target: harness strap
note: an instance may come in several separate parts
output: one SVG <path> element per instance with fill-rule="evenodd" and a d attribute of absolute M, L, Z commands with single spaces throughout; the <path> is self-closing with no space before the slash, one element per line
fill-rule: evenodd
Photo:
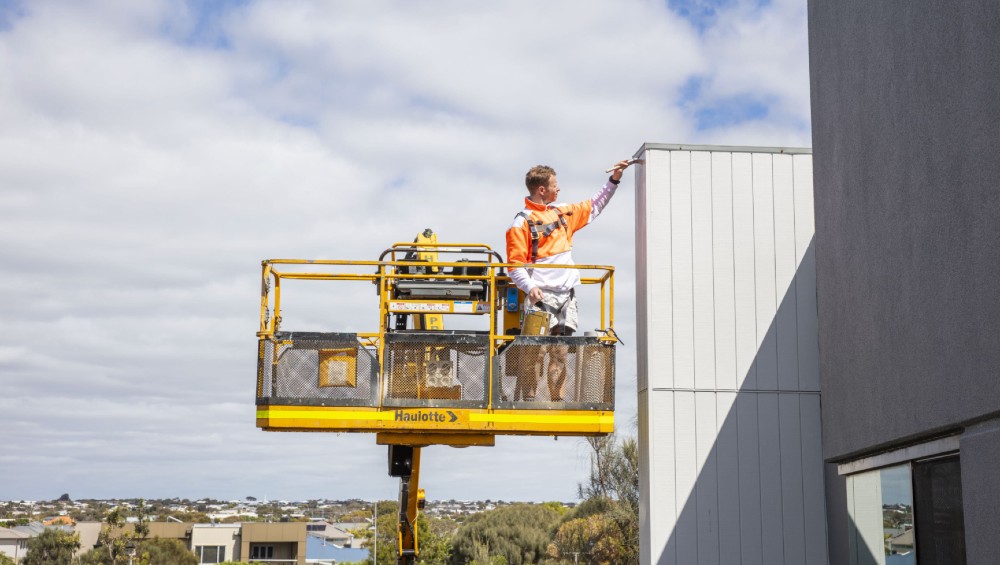
<path fill-rule="evenodd" d="M 537 259 L 539 241 L 538 228 L 534 222 L 530 219 L 529 215 L 522 211 L 516 215 L 524 218 L 530 232 L 532 242 L 531 255 L 531 263 L 535 263 Z"/>
<path fill-rule="evenodd" d="M 524 218 L 530 232 L 532 244 L 531 249 L 531 263 L 537 262 L 540 237 L 539 232 L 543 237 L 548 237 L 557 229 L 561 227 L 568 230 L 568 225 L 563 211 L 557 207 L 549 208 L 555 210 L 558 216 L 558 220 L 544 225 L 541 220 L 533 221 L 530 219 L 529 215 L 522 211 L 516 215 Z M 566 211 L 565 215 L 572 215 L 572 211 Z"/>

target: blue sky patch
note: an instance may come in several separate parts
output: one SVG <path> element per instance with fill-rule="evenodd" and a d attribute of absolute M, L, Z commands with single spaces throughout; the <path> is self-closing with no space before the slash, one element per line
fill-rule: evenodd
<path fill-rule="evenodd" d="M 398 176 L 393 178 L 385 184 L 385 189 L 389 191 L 396 191 L 404 189 L 408 184 L 408 179 L 403 176 Z"/>
<path fill-rule="evenodd" d="M 688 107 L 695 103 L 701 95 L 705 81 L 704 76 L 692 76 L 687 81 L 680 89 L 680 97 L 679 104 L 683 107 Z"/>
<path fill-rule="evenodd" d="M 739 95 L 711 102 L 697 109 L 694 114 L 698 130 L 704 130 L 735 125 L 743 122 L 762 119 L 769 114 L 769 106 L 760 100 L 749 95 Z"/>
<path fill-rule="evenodd" d="M 742 0 L 667 0 L 667 5 L 669 9 L 687 20 L 695 26 L 699 32 L 703 32 L 714 25 L 719 11 L 739 4 Z M 770 4 L 770 0 L 749 0 L 745 3 L 752 5 L 755 10 Z"/>
<path fill-rule="evenodd" d="M 198 47 L 205 47 L 213 49 L 227 49 L 231 46 L 222 24 L 226 15 L 249 4 L 249 0 L 210 0 L 206 1 L 186 0 L 185 5 L 193 21 L 182 30 L 176 29 L 172 22 L 165 22 L 163 32 L 167 35 L 187 46 Z"/>
<path fill-rule="evenodd" d="M 0 0 L 0 32 L 6 32 L 13 28 L 16 20 L 21 18 L 26 14 L 23 6 L 23 2 L 18 0 Z"/>
<path fill-rule="evenodd" d="M 691 77 L 681 86 L 677 105 L 687 113 L 693 115 L 696 126 L 699 131 L 735 125 L 743 122 L 761 119 L 769 115 L 770 109 L 767 103 L 759 97 L 749 94 L 743 94 L 717 99 L 705 98 L 705 87 L 709 77 L 696 75 Z"/>
<path fill-rule="evenodd" d="M 318 119 L 314 116 L 302 113 L 298 114 L 292 113 L 278 115 L 277 119 L 283 123 L 297 128 L 312 129 L 318 129 L 319 123 Z"/>

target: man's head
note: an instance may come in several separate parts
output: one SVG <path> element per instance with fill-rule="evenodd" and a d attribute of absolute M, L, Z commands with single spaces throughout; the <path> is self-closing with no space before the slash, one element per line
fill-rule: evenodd
<path fill-rule="evenodd" d="M 555 170 L 551 167 L 544 165 L 538 165 L 531 168 L 527 173 L 525 179 L 525 183 L 530 195 L 531 199 L 540 203 L 547 204 L 554 202 L 558 196 L 559 188 Z"/>

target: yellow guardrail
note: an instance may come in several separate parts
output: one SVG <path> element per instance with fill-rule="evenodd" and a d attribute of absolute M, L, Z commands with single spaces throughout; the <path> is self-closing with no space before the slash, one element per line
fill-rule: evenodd
<path fill-rule="evenodd" d="M 498 331 L 498 309 L 502 310 L 505 298 L 497 295 L 498 288 L 512 286 L 512 281 L 506 273 L 510 268 L 554 269 L 576 269 L 580 271 L 582 286 L 599 285 L 599 329 L 614 331 L 614 267 L 603 265 L 566 265 L 512 264 L 491 260 L 501 258 L 486 245 L 467 243 L 396 243 L 382 255 L 390 255 L 390 260 L 334 260 L 270 259 L 262 261 L 262 274 L 259 337 L 271 337 L 281 326 L 281 280 L 343 281 L 368 281 L 379 286 L 379 325 L 370 332 L 361 335 L 383 338 L 388 329 L 385 315 L 395 280 L 484 280 L 490 292 L 488 312 L 477 312 L 473 314 L 488 315 L 490 320 L 491 338 L 502 343 L 512 338 L 502 331 Z M 434 248 L 440 252 L 453 252 L 465 255 L 485 255 L 487 261 L 417 261 L 396 259 L 398 254 L 418 248 Z M 331 271 L 335 268 L 358 267 L 374 267 L 375 273 L 319 272 L 283 269 L 287 267 L 308 266 Z M 486 273 L 478 275 L 451 274 L 443 271 L 448 268 L 484 269 Z M 401 272 L 400 268 L 438 268 L 438 273 L 417 273 Z"/>
<path fill-rule="evenodd" d="M 396 243 L 377 260 L 334 260 L 270 259 L 262 261 L 258 358 L 258 425 L 266 429 L 324 429 L 330 431 L 373 431 L 430 429 L 464 433 L 537 433 L 565 435 L 607 434 L 613 425 L 614 344 L 618 342 L 614 329 L 614 267 L 602 265 L 525 265 L 504 263 L 501 256 L 485 245 L 468 243 Z M 318 385 L 316 403 L 277 392 L 278 361 L 283 352 L 296 350 L 295 339 L 321 339 L 283 328 L 282 282 L 293 281 L 369 283 L 377 288 L 377 304 L 373 298 L 371 324 L 361 322 L 362 331 L 351 332 L 376 361 L 370 384 L 371 400 L 339 403 Z M 585 362 L 611 375 L 601 380 L 590 373 L 585 377 L 604 385 L 587 385 L 586 395 L 594 400 L 584 400 L 578 387 L 576 402 L 517 403 L 516 393 L 504 395 L 504 386 L 511 386 L 511 363 L 538 363 L 546 345 L 524 345 L 535 341 L 516 341 L 523 296 L 514 286 L 508 270 L 521 267 L 537 269 L 579 269 L 582 287 L 576 291 L 592 310 L 596 305 L 599 324 L 597 335 L 563 338 L 562 347 L 578 347 L 576 373 L 581 376 Z M 451 396 L 429 396 L 433 400 L 410 403 L 397 395 L 388 400 L 389 380 L 407 365 L 403 359 L 408 351 L 434 350 L 458 345 L 448 343 L 448 333 L 400 331 L 396 325 L 413 317 L 436 315 L 474 317 L 484 320 L 476 330 L 455 330 L 455 344 L 473 333 L 478 344 L 486 341 L 483 402 L 446 400 Z M 418 295 L 415 299 L 400 295 L 401 285 L 419 289 L 421 284 L 443 283 L 443 288 L 469 292 L 458 297 Z M 329 368 L 350 359 L 327 345 L 321 347 Z M 611 358 L 590 363 L 586 347 L 596 348 Z M 432 410 L 454 408 L 455 418 L 430 418 Z M 495 373 L 502 363 L 493 361 L 510 345 L 501 375 Z M 442 341 L 423 346 L 421 336 L 441 336 Z M 395 360 L 390 361 L 386 336 L 392 336 Z M 350 376 L 351 383 L 367 378 L 360 371 Z M 357 299 L 341 294 L 352 301 L 344 305 L 357 309 Z M 516 296 L 517 308 L 507 309 L 508 301 Z M 273 381 L 263 382 L 267 369 Z M 440 260 L 443 255 L 458 255 L 450 260 Z M 549 393 L 548 400 L 563 400 Z M 534 376 L 535 387 L 542 377 Z"/>

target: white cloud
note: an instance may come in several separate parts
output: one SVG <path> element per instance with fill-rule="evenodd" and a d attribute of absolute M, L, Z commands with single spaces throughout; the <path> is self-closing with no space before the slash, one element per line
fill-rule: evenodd
<path fill-rule="evenodd" d="M 697 103 L 711 105 L 742 96 L 764 103 L 768 111 L 766 122 L 753 124 L 732 136 L 738 139 L 750 139 L 752 144 L 762 144 L 775 137 L 769 132 L 761 133 L 761 141 L 756 141 L 758 130 L 779 129 L 786 134 L 790 131 L 808 134 L 810 102 L 809 94 L 806 3 L 795 0 L 779 0 L 758 8 L 755 2 L 739 2 L 718 11 L 715 24 L 704 32 L 704 45 L 707 67 L 702 74 L 704 82 Z"/>
<path fill-rule="evenodd" d="M 502 234 L 520 203 L 524 169 L 541 161 L 557 167 L 567 199 L 584 199 L 604 180 L 603 168 L 650 142 L 804 145 L 808 141 L 808 85 L 803 1 L 781 1 L 752 12 L 739 6 L 720 11 L 715 26 L 701 32 L 659 4 L 644 1 L 460 3 L 261 1 L 200 15 L 182 3 L 32 1 L 0 31 L 0 282 L 7 339 L 0 348 L 0 418 L 11 442 L 1 460 L 0 499 L 49 498 L 70 490 L 74 496 L 392 497 L 396 486 L 385 474 L 385 453 L 368 435 L 265 434 L 255 429 L 253 398 L 260 259 L 280 257 L 374 259 L 385 248 L 431 226 L 446 240 L 481 241 L 502 250 Z M 431 498 L 570 499 L 586 470 L 586 450 L 574 439 L 499 438 L 495 449 L 428 449 L 423 478 Z M 619 350 L 618 427 L 628 432 L 636 410 L 631 176 L 620 193 L 598 223 L 577 235 L 578 261 L 618 266 L 616 323 L 629 346 Z M 367 285 L 351 287 L 347 306 L 321 302 L 320 291 L 303 290 L 302 303 L 289 296 L 286 314 L 310 328 L 358 329 L 374 323 L 374 291 Z M 699 131 L 694 111 L 743 94 L 771 101 L 770 113 L 758 120 Z M 704 80 L 697 98 L 678 104 L 692 76 Z"/>

